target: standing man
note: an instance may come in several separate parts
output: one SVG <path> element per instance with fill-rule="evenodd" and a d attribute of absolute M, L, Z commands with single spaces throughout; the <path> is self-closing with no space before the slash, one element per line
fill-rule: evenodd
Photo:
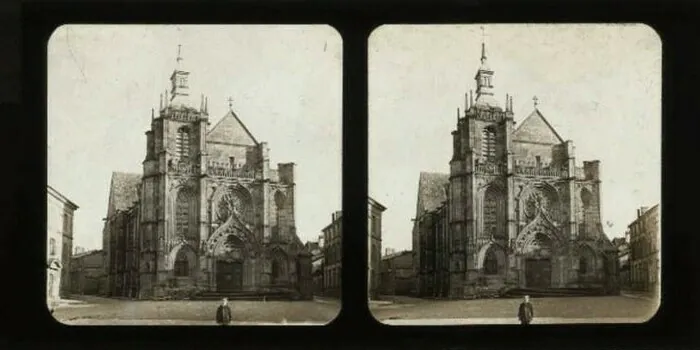
<path fill-rule="evenodd" d="M 529 300 L 529 296 L 526 295 L 523 302 L 519 305 L 518 318 L 522 325 L 529 325 L 534 317 L 534 312 L 533 307 Z"/>
<path fill-rule="evenodd" d="M 228 325 L 231 321 L 232 320 L 230 307 L 227 304 L 228 301 L 226 297 L 222 299 L 222 304 L 217 308 L 216 315 L 216 322 L 220 325 Z"/>

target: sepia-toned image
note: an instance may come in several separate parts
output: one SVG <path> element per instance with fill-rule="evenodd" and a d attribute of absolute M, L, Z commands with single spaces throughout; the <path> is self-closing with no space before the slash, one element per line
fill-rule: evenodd
<path fill-rule="evenodd" d="M 382 245 L 377 292 L 370 299 L 370 311 L 380 322 L 393 325 L 640 323 L 651 319 L 660 305 L 661 88 L 662 42 L 651 26 L 633 24 L 478 24 L 470 25 L 394 25 L 377 27 L 369 39 L 369 192 L 388 208 L 382 218 Z"/>
<path fill-rule="evenodd" d="M 47 305 L 55 320 L 70 325 L 326 325 L 341 311 L 338 296 L 322 291 L 323 232 L 333 209 L 341 207 L 342 38 L 331 26 L 221 25 L 65 25 L 57 28 L 48 41 L 48 66 Z"/>

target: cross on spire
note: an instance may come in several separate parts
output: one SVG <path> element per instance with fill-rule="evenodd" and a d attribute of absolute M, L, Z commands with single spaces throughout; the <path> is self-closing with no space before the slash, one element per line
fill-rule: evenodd
<path fill-rule="evenodd" d="M 184 59 L 181 56 L 181 46 L 183 45 L 178 44 L 178 48 L 176 61 L 177 61 L 179 67 L 180 60 L 181 61 Z"/>
<path fill-rule="evenodd" d="M 481 31 L 482 35 L 482 48 L 481 57 L 482 63 L 484 62 L 486 58 L 485 45 L 485 33 L 484 26 L 480 26 Z"/>
<path fill-rule="evenodd" d="M 233 98 L 231 97 L 229 97 L 227 101 L 228 101 L 229 105 L 229 109 L 232 109 Z"/>
<path fill-rule="evenodd" d="M 533 99 L 534 107 L 537 108 L 538 104 L 538 100 L 539 100 L 536 95 L 535 97 L 534 95 Z"/>

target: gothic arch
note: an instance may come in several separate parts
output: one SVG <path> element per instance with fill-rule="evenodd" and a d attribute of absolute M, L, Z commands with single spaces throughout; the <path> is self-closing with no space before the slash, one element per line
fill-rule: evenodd
<path fill-rule="evenodd" d="M 184 237 L 182 238 L 190 237 L 192 231 L 197 227 L 192 224 L 196 221 L 193 217 L 196 213 L 197 210 L 196 205 L 196 197 L 194 192 L 189 186 L 180 186 L 175 188 L 174 193 L 175 193 L 173 207 L 173 214 L 174 232 L 176 237 Z"/>
<path fill-rule="evenodd" d="M 594 204 L 594 195 L 589 189 L 584 187 L 580 192 L 580 216 L 579 237 L 586 239 L 587 238 L 591 238 L 593 228 L 592 225 L 592 220 L 595 216 L 594 211 L 595 211 Z"/>
<path fill-rule="evenodd" d="M 546 216 L 548 220 L 554 224 L 559 224 L 561 221 L 562 214 L 560 197 L 557 190 L 552 185 L 542 182 L 528 186 L 522 191 L 518 200 L 518 214 L 520 223 L 527 223 L 531 222 L 540 214 Z"/>
<path fill-rule="evenodd" d="M 477 264 L 477 269 L 483 270 L 484 273 L 492 275 L 501 274 L 505 271 L 507 265 L 505 249 L 500 245 L 494 242 L 490 242 L 481 247 L 478 253 Z"/>
<path fill-rule="evenodd" d="M 481 159 L 489 161 L 495 161 L 496 157 L 496 142 L 497 134 L 496 130 L 494 126 L 488 126 L 483 128 L 481 132 Z"/>
<path fill-rule="evenodd" d="M 507 191 L 499 184 L 494 182 L 488 185 L 482 193 L 481 200 L 481 237 L 507 238 L 506 225 L 506 199 Z"/>
<path fill-rule="evenodd" d="M 240 251 L 241 258 L 252 257 L 260 250 L 259 243 L 255 238 L 252 232 L 237 224 L 231 216 L 228 221 L 218 228 L 209 238 L 206 243 L 205 250 L 211 256 L 225 255 L 230 253 L 237 247 L 242 247 Z M 235 251 L 232 253 L 235 255 Z"/>
<path fill-rule="evenodd" d="M 516 240 L 516 250 L 521 254 L 529 255 L 530 254 L 549 254 L 559 250 L 562 246 L 559 241 L 559 237 L 556 233 L 556 229 L 548 219 L 541 215 L 539 215 L 520 232 Z"/>
<path fill-rule="evenodd" d="M 289 259 L 287 254 L 280 247 L 275 247 L 270 251 L 271 271 L 271 282 L 274 284 L 278 282 L 284 281 L 288 279 L 289 273 Z"/>
<path fill-rule="evenodd" d="M 282 217 L 282 212 L 286 205 L 286 201 L 287 199 L 284 193 L 283 194 L 280 190 L 276 190 L 273 195 L 274 205 L 274 214 L 272 230 L 272 234 L 273 238 L 277 238 L 281 235 Z"/>
<path fill-rule="evenodd" d="M 584 275 L 593 274 L 597 270 L 598 260 L 599 260 L 598 255 L 594 249 L 590 245 L 586 244 L 580 244 L 578 248 L 579 264 L 578 268 L 580 275 Z"/>
<path fill-rule="evenodd" d="M 246 224 L 252 224 L 254 212 L 252 196 L 248 189 L 240 185 L 234 185 L 219 190 L 212 203 L 213 206 L 212 211 L 213 221 L 217 224 L 221 225 L 233 215 Z"/>
<path fill-rule="evenodd" d="M 177 261 L 186 261 L 187 263 L 188 272 L 187 276 L 190 276 L 197 263 L 197 254 L 194 248 L 188 243 L 184 242 L 180 242 L 172 248 L 168 256 L 166 263 L 166 268 L 169 270 L 174 270 Z"/>

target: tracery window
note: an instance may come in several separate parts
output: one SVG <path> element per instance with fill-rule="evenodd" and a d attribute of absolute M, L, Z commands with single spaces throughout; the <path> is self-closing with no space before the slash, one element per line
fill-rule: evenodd
<path fill-rule="evenodd" d="M 176 144 L 177 154 L 180 159 L 186 159 L 189 155 L 189 129 L 186 127 L 182 127 L 177 130 Z"/>
<path fill-rule="evenodd" d="M 182 237 L 187 237 L 189 232 L 189 226 L 190 218 L 189 218 L 191 206 L 191 194 L 187 189 L 183 189 L 178 192 L 176 199 L 176 211 L 175 215 L 176 225 L 176 232 L 177 236 Z"/>
<path fill-rule="evenodd" d="M 180 277 L 189 276 L 189 262 L 187 257 L 185 248 L 183 246 L 178 253 L 174 265 L 174 275 Z"/>
<path fill-rule="evenodd" d="M 482 158 L 488 161 L 494 161 L 496 157 L 496 134 L 495 130 L 491 127 L 487 127 L 482 130 Z"/>
<path fill-rule="evenodd" d="M 586 257 L 580 257 L 579 262 L 579 273 L 582 274 L 586 274 L 587 272 L 588 263 Z"/>

